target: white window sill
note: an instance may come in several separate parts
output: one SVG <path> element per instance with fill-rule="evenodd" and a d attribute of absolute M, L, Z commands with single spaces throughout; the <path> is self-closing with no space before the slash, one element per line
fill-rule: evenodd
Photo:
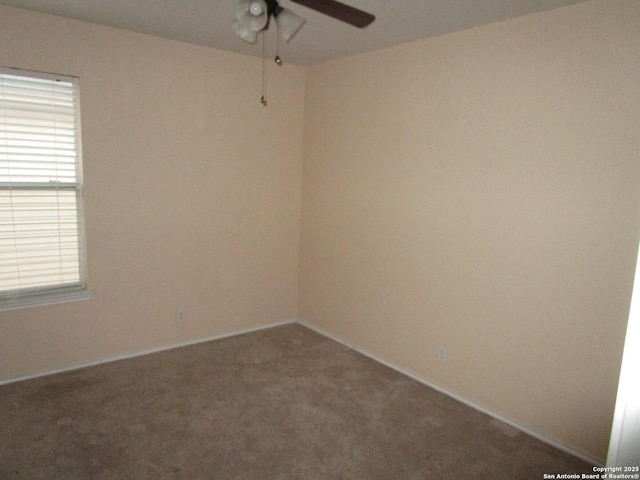
<path fill-rule="evenodd" d="M 87 300 L 91 298 L 93 291 L 86 289 L 79 290 L 28 295 L 12 298 L 8 298 L 0 299 L 0 312 L 20 309 L 32 307 L 37 307 Z"/>

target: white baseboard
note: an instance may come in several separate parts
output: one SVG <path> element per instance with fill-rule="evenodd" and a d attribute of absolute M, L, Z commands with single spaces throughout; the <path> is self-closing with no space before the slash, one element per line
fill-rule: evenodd
<path fill-rule="evenodd" d="M 522 432 L 556 448 L 582 460 L 594 466 L 604 466 L 604 459 L 596 458 L 574 449 L 554 439 L 541 434 L 490 410 L 467 400 L 452 392 L 407 369 L 394 364 L 381 358 L 358 345 L 349 342 L 338 336 L 328 331 L 323 329 L 312 323 L 302 319 L 298 319 L 297 323 L 308 328 L 357 352 L 400 373 L 409 377 L 472 408 L 504 423 Z"/>
<path fill-rule="evenodd" d="M 170 345 L 166 345 L 150 349 L 102 358 L 97 360 L 69 366 L 11 378 L 4 380 L 0 380 L 0 386 L 8 384 L 37 378 L 80 369 L 121 360 L 129 359 L 141 356 L 198 344 L 222 339 L 254 332 L 290 324 L 297 323 L 297 320 L 286 320 L 279 322 L 273 323 L 208 337 Z"/>

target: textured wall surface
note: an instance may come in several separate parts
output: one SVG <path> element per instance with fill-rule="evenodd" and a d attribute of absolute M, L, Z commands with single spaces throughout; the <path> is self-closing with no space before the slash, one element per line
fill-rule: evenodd
<path fill-rule="evenodd" d="M 493 412 L 595 458 L 604 459 L 608 443 L 638 243 L 640 166 L 640 1 L 595 1 L 396 47 L 311 68 L 307 72 L 301 252 L 300 317 Z M 438 363 L 437 346 L 448 347 L 448 363 Z"/>
<path fill-rule="evenodd" d="M 302 161 L 304 69 L 270 64 L 269 108 L 259 105 L 261 63 L 258 59 L 17 9 L 0 7 L 0 65 L 72 75 L 80 78 L 89 287 L 95 292 L 90 301 L 0 313 L 0 379 L 6 379 L 217 335 L 295 318 L 297 307 L 298 250 L 300 225 L 300 189 Z M 175 309 L 186 308 L 186 322 L 175 323 Z"/>

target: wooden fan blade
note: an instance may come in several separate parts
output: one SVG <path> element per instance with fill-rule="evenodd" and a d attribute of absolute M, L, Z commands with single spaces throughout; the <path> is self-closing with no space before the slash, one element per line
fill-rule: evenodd
<path fill-rule="evenodd" d="M 359 28 L 363 28 L 369 25 L 375 20 L 375 16 L 371 14 L 334 0 L 290 0 L 293 2 L 314 10 Z"/>

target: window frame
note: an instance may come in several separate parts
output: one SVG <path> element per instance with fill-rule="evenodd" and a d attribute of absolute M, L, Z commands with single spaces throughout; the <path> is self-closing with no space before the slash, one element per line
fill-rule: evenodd
<path fill-rule="evenodd" d="M 31 78 L 48 81 L 61 81 L 72 85 L 73 90 L 74 108 L 75 182 L 54 181 L 44 182 L 35 181 L 17 182 L 0 182 L 0 190 L 56 192 L 63 191 L 75 192 L 75 213 L 77 253 L 78 281 L 67 283 L 62 282 L 50 285 L 0 290 L 0 311 L 12 310 L 30 307 L 50 305 L 89 299 L 92 294 L 87 285 L 87 270 L 86 231 L 84 218 L 83 183 L 83 170 L 80 95 L 79 78 L 74 76 L 47 73 L 0 66 L 0 75 Z"/>

